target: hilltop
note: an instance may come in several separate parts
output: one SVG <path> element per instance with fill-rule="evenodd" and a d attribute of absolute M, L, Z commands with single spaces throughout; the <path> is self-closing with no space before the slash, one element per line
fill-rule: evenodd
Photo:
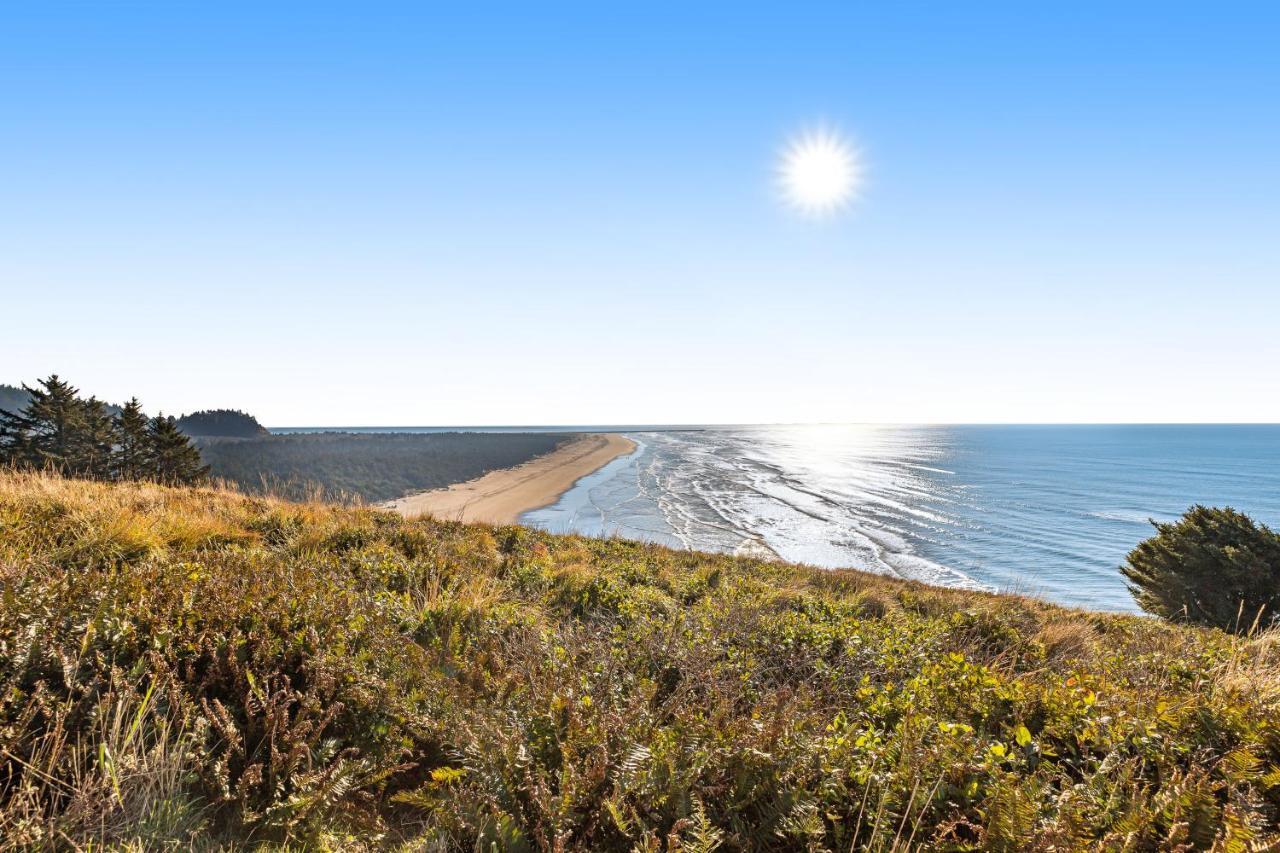
<path fill-rule="evenodd" d="M 193 412 L 177 419 L 177 427 L 188 435 L 194 437 L 214 437 L 255 438 L 269 435 L 269 431 L 256 420 L 252 415 L 238 410 L 220 409 Z"/>
<path fill-rule="evenodd" d="M 1023 597 L 946 590 L 865 574 L 500 527 L 401 518 L 389 512 L 245 496 L 225 490 L 72 481 L 0 472 L 0 836 L 11 846 L 250 847 L 289 841 L 298 848 L 661 850 L 1097 849 L 1244 848 L 1275 843 L 1280 802 L 1280 654 L 1274 636 L 1244 639 L 1139 617 L 1068 610 Z"/>

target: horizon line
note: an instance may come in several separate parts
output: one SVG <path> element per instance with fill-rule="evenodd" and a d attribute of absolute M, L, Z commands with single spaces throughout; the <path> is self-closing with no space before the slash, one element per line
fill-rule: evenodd
<path fill-rule="evenodd" d="M 313 425 L 265 426 L 269 430 L 324 430 L 331 431 L 380 429 L 384 430 L 435 429 L 435 430 L 520 429 L 615 432 L 784 427 L 827 426 L 913 427 L 1002 426 L 1100 426 L 1280 426 L 1280 421 L 917 421 L 793 421 L 784 422 L 715 422 L 608 424 L 566 423 L 556 424 L 419 424 Z"/>

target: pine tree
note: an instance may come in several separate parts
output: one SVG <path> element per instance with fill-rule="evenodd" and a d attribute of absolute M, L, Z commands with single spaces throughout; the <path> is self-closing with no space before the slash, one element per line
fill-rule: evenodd
<path fill-rule="evenodd" d="M 112 460 L 113 475 L 118 479 L 127 480 L 145 479 L 148 475 L 148 457 L 150 442 L 148 431 L 149 421 L 143 411 L 140 403 L 136 397 L 130 400 L 116 417 L 115 422 L 118 442 Z"/>
<path fill-rule="evenodd" d="M 111 479 L 114 473 L 113 458 L 118 436 L 114 420 L 108 411 L 106 405 L 94 396 L 81 403 L 83 415 L 83 430 L 75 438 L 74 466 L 71 471 L 82 476 L 103 480 Z"/>
<path fill-rule="evenodd" d="M 0 465 L 7 465 L 17 467 L 28 467 L 35 453 L 30 438 L 33 426 L 32 420 L 21 411 L 0 410 Z"/>
<path fill-rule="evenodd" d="M 203 464 L 198 450 L 178 428 L 174 418 L 159 415 L 150 421 L 148 428 L 149 457 L 149 475 L 158 482 L 171 485 L 193 484 L 205 480 L 210 469 Z"/>
<path fill-rule="evenodd" d="M 202 463 L 199 451 L 171 418 L 161 416 L 148 420 L 136 397 L 114 418 L 105 404 L 97 398 L 79 399 L 77 389 L 53 375 L 34 388 L 23 385 L 31 400 L 20 412 L 0 411 L 0 464 L 54 471 L 67 475 L 106 479 L 151 479 L 170 484 L 192 484 L 207 478 L 209 468 Z"/>
<path fill-rule="evenodd" d="M 37 388 L 22 386 L 32 399 L 20 413 L 0 412 L 0 452 L 4 461 L 14 465 L 67 472 L 73 472 L 84 465 L 85 408 L 77 396 L 78 390 L 54 374 L 39 383 Z"/>

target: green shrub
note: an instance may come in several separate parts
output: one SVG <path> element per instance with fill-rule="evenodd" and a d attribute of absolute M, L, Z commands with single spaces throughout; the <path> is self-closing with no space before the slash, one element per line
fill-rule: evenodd
<path fill-rule="evenodd" d="M 1280 613 L 1280 535 L 1233 509 L 1208 508 L 1197 505 L 1188 510 L 1177 522 L 1156 525 L 1157 535 L 1143 542 L 1129 554 L 1122 570 L 1139 605 L 1146 611 L 1171 620 L 1188 621 L 1246 634 L 1257 627 L 1271 624 Z"/>

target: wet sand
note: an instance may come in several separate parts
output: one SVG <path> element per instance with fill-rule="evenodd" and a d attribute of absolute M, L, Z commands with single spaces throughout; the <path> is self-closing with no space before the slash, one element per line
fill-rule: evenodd
<path fill-rule="evenodd" d="M 551 452 L 514 467 L 490 472 L 481 477 L 445 488 L 415 494 L 382 504 L 408 517 L 428 515 L 443 519 L 504 524 L 516 522 L 522 513 L 552 504 L 580 478 L 597 470 L 615 458 L 632 452 L 636 446 L 631 440 L 616 434 L 589 434 L 573 440 Z"/>

